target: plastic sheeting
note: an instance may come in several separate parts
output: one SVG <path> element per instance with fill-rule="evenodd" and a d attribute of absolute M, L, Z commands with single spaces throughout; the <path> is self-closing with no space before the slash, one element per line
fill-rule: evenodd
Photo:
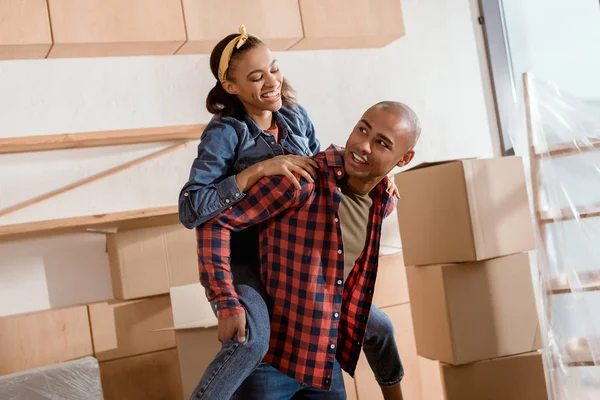
<path fill-rule="evenodd" d="M 103 400 L 100 377 L 99 365 L 96 359 L 92 357 L 87 357 L 82 359 L 40 368 L 15 374 L 0 377 L 0 399 L 6 400 Z"/>
<path fill-rule="evenodd" d="M 543 329 L 544 360 L 550 399 L 559 400 L 600 400 L 600 109 L 566 93 L 556 86 L 527 74 L 524 78 L 523 102 L 516 105 L 510 133 L 515 154 L 523 156 L 530 178 L 529 187 L 537 230 L 537 251 L 532 253 L 533 272 L 540 318 Z"/>

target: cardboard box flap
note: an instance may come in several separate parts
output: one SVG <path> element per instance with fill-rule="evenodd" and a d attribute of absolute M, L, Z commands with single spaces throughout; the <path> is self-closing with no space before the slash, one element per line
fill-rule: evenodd
<path fill-rule="evenodd" d="M 169 330 L 178 330 L 202 328 L 207 328 L 217 326 L 218 322 L 210 304 L 207 299 L 205 294 L 205 290 L 200 283 L 194 283 L 192 284 L 173 287 L 170 289 L 171 303 L 173 315 L 173 326 L 156 330 L 154 331 Z"/>
<path fill-rule="evenodd" d="M 438 165 L 446 164 L 454 162 L 470 160 L 476 159 L 476 157 L 470 157 L 468 158 L 462 158 L 448 159 L 436 161 L 424 161 L 412 167 L 407 168 L 403 172 L 421 169 Z"/>
<path fill-rule="evenodd" d="M 205 329 L 218 326 L 218 322 L 216 318 L 211 319 L 207 319 L 190 323 L 188 324 L 182 325 L 163 328 L 155 329 L 151 330 L 151 332 L 175 331 L 184 330 L 201 329 Z"/>

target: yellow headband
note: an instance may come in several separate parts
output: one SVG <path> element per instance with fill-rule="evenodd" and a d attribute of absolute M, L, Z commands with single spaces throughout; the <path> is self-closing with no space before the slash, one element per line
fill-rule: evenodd
<path fill-rule="evenodd" d="M 218 73 L 219 80 L 222 84 L 226 79 L 226 75 L 234 48 L 235 46 L 238 49 L 242 47 L 250 36 L 254 37 L 260 40 L 257 36 L 248 34 L 245 26 L 241 25 L 239 28 L 240 35 L 232 39 L 227 45 L 223 51 L 220 59 Z"/>

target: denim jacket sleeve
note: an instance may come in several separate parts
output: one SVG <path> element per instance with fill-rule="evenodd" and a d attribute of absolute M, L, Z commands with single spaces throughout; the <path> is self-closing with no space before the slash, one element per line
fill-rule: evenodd
<path fill-rule="evenodd" d="M 315 129 L 313 124 L 307 113 L 306 109 L 303 106 L 299 105 L 297 107 L 301 117 L 301 120 L 306 123 L 305 128 L 306 135 L 309 140 L 309 148 L 312 155 L 314 155 L 320 151 L 320 141 L 316 138 Z"/>
<path fill-rule="evenodd" d="M 182 224 L 190 229 L 194 228 L 218 214 L 245 196 L 238 188 L 233 171 L 234 164 L 237 157 L 236 150 L 239 140 L 236 130 L 230 125 L 213 120 L 202 134 L 201 141 L 198 147 L 198 154 L 192 165 L 189 180 L 180 193 L 179 200 L 179 218 Z"/>

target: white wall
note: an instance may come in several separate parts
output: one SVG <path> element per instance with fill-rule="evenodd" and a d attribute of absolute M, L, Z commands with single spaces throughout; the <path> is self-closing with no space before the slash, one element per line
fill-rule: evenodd
<path fill-rule="evenodd" d="M 282 69 L 299 93 L 300 102 L 308 109 L 324 147 L 333 142 L 343 144 L 353 125 L 367 107 L 383 99 L 400 100 L 412 106 L 420 116 L 424 129 L 416 160 L 494 155 L 493 116 L 486 110 L 490 100 L 486 66 L 481 65 L 483 51 L 481 35 L 469 0 L 404 0 L 407 36 L 384 49 L 340 51 L 290 52 L 277 54 Z M 129 58 L 50 60 L 0 62 L 0 137 L 36 135 L 206 122 L 210 117 L 204 109 L 205 94 L 215 84 L 208 68 L 208 56 L 170 56 Z M 92 298 L 102 299 L 110 296 L 107 260 L 97 235 L 90 239 L 78 237 L 41 239 L 30 243 L 5 243 L 0 245 L 0 315 L 25 312 Z M 0 218 L 0 224 L 5 224 L 175 204 L 179 189 L 186 180 L 195 151 L 193 143 L 187 148 L 43 203 Z M 22 202 L 32 197 L 156 150 L 165 145 L 141 145 L 125 147 L 75 150 L 0 156 L 0 209 Z M 383 240 L 387 250 L 401 246 L 395 216 L 386 223 Z M 73 291 L 69 296 L 57 297 L 56 282 Z M 64 257 L 51 249 L 67 252 L 75 257 Z"/>

